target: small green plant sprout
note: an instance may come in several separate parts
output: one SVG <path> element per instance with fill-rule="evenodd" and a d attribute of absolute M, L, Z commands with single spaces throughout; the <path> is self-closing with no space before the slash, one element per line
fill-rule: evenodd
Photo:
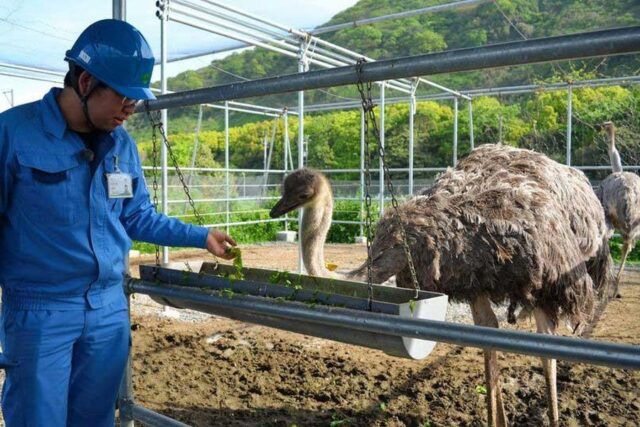
<path fill-rule="evenodd" d="M 411 299 L 410 298 L 409 303 L 410 312 L 413 314 L 416 307 L 417 301 L 413 299 Z"/>
<path fill-rule="evenodd" d="M 233 264 L 235 271 L 234 273 L 229 275 L 229 279 L 234 280 L 242 280 L 244 277 L 242 256 L 240 248 L 236 247 L 228 247 L 226 250 L 227 253 L 234 256 L 233 260 Z"/>
<path fill-rule="evenodd" d="M 272 284 L 279 284 L 282 279 L 287 277 L 288 273 L 285 271 L 277 271 L 270 275 L 269 282 Z"/>
<path fill-rule="evenodd" d="M 231 289 L 227 289 L 225 288 L 220 291 L 221 296 L 224 297 L 231 299 L 234 295 L 234 293 Z"/>
<path fill-rule="evenodd" d="M 476 393 L 484 395 L 488 394 L 487 393 L 487 389 L 485 385 L 476 385 L 475 389 Z"/>
<path fill-rule="evenodd" d="M 343 425 L 347 425 L 351 423 L 351 419 L 348 418 L 336 413 L 334 413 L 333 415 L 332 413 L 331 421 L 329 425 L 331 427 L 337 427 Z"/>
<path fill-rule="evenodd" d="M 386 403 L 385 402 L 381 402 L 379 405 L 379 409 L 383 412 L 386 412 L 388 408 L 387 407 Z"/>

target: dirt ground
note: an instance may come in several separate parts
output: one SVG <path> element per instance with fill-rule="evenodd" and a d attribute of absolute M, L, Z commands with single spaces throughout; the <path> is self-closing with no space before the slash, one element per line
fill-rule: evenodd
<path fill-rule="evenodd" d="M 486 424 L 482 350 L 438 343 L 432 354 L 421 362 L 390 357 L 381 352 L 219 318 L 184 322 L 148 314 L 134 303 L 132 311 L 134 388 L 137 403 L 188 424 L 198 426 L 478 426 Z M 558 381 L 560 420 L 563 426 L 640 426 L 640 371 L 622 370 L 558 361 Z M 499 357 L 506 409 L 511 425 L 530 426 L 547 425 L 544 380 L 539 360 L 532 357 L 501 353 Z M 626 275 L 621 297 L 610 303 L 592 334 L 594 339 L 639 345 L 640 338 L 640 272 Z M 297 248 L 291 244 L 243 247 L 244 266 L 265 267 L 295 270 L 297 266 Z M 325 257 L 345 269 L 357 265 L 365 256 L 365 247 L 350 245 L 328 245 Z M 186 252 L 185 259 L 202 258 L 202 252 Z M 533 324 L 524 322 L 518 329 L 532 330 Z"/>

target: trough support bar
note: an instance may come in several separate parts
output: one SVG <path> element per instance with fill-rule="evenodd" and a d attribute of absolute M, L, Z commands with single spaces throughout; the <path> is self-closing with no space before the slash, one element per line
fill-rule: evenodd
<path fill-rule="evenodd" d="M 150 427 L 190 427 L 189 425 L 175 420 L 171 418 L 148 409 L 142 406 L 133 404 L 131 408 L 134 420 L 139 422 L 144 425 Z"/>
<path fill-rule="evenodd" d="M 332 327 L 347 327 L 359 331 L 429 340 L 465 346 L 494 349 L 507 352 L 587 363 L 625 369 L 640 369 L 640 346 L 630 345 L 532 333 L 426 320 L 405 319 L 394 316 L 378 313 L 354 311 L 335 307 L 317 306 L 311 308 L 299 303 L 284 301 L 277 301 L 256 297 L 232 298 L 214 295 L 201 290 L 172 285 L 161 284 L 138 279 L 128 279 L 127 284 L 127 291 L 168 298 L 198 302 L 216 308 L 232 309 L 287 319 L 293 321 L 305 321 Z"/>
<path fill-rule="evenodd" d="M 364 82 L 370 82 L 412 77 L 545 62 L 634 53 L 640 51 L 640 26 L 631 27 L 512 42 L 379 61 L 363 64 L 360 77 L 353 65 L 281 76 L 187 91 L 160 96 L 157 100 L 147 101 L 139 105 L 135 111 L 156 110 L 251 97 L 354 84 L 360 79 Z"/>

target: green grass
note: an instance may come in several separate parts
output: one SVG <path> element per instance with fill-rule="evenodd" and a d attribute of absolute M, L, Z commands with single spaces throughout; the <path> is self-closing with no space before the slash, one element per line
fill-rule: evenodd
<path fill-rule="evenodd" d="M 612 257 L 614 261 L 619 262 L 621 258 L 622 246 L 622 239 L 619 237 L 613 237 L 609 242 L 610 249 Z M 631 251 L 628 256 L 627 261 L 627 265 L 635 265 L 640 264 L 640 246 L 636 245 Z"/>

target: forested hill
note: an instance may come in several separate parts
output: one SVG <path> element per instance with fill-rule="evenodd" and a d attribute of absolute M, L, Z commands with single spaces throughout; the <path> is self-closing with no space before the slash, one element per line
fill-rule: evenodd
<path fill-rule="evenodd" d="M 476 7 L 421 15 L 323 34 L 322 38 L 377 59 L 396 57 L 531 38 L 640 24 L 640 0 L 495 0 Z M 558 65 L 545 64 L 429 77 L 430 79 L 456 89 L 465 89 L 527 83 L 553 78 L 560 79 L 587 77 L 633 75 L 638 73 L 640 62 L 637 55 L 615 57 L 605 60 L 595 59 Z M 259 48 L 234 54 L 201 69 L 185 72 L 169 80 L 169 89 L 176 91 L 219 85 L 247 78 L 254 79 L 297 72 L 297 60 Z M 363 0 L 334 16 L 326 25 L 348 22 L 359 19 L 416 9 L 445 2 L 441 0 Z M 340 101 L 344 96 L 352 98 L 357 95 L 353 87 L 338 87 L 322 91 L 310 91 L 306 93 L 306 104 Z M 171 131 L 193 131 L 198 107 L 170 110 Z M 296 104 L 295 93 L 251 100 L 262 105 L 279 106 Z M 221 129 L 221 119 L 212 110 L 204 115 L 212 120 L 205 121 L 204 129 Z M 135 133 L 145 128 L 140 116 L 131 121 L 130 129 Z M 231 125 L 261 119 L 235 116 Z"/>

